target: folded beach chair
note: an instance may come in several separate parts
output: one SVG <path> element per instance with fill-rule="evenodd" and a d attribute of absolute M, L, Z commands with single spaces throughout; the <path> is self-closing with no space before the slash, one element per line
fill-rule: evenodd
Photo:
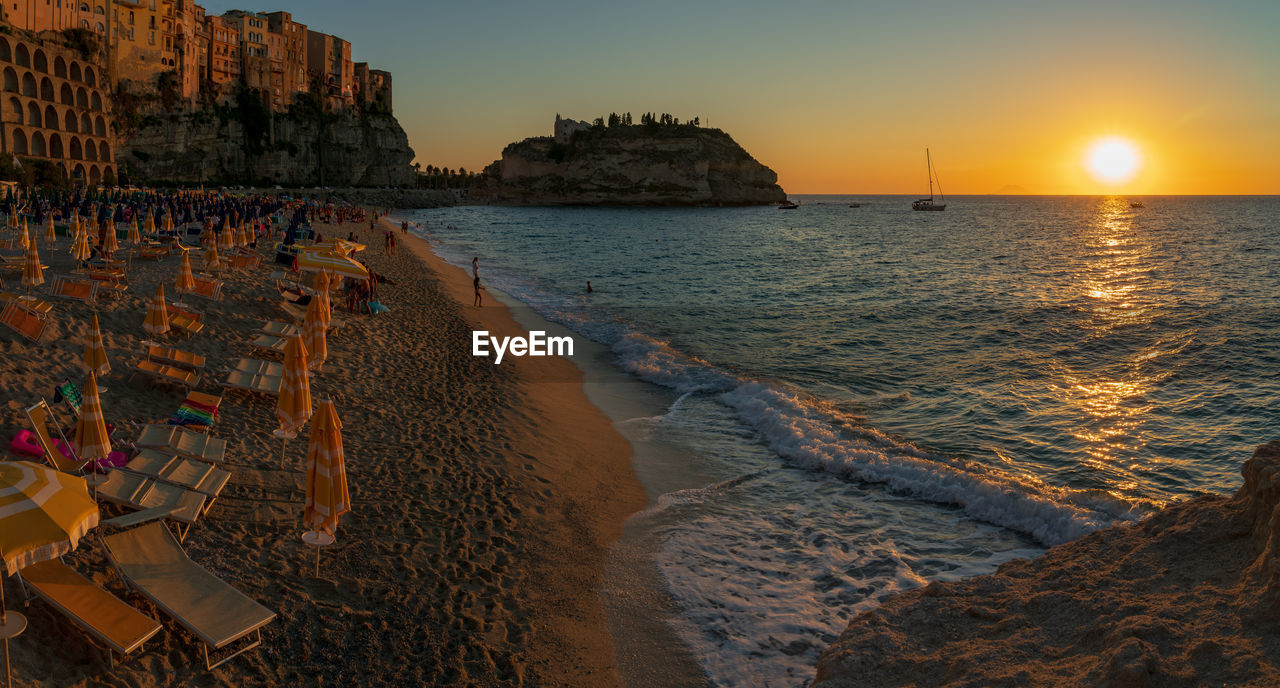
<path fill-rule="evenodd" d="M 0 303 L 14 303 L 34 314 L 42 318 L 47 316 L 53 309 L 53 305 L 34 296 L 26 296 L 17 294 L 10 292 L 0 292 Z"/>
<path fill-rule="evenodd" d="M 115 655 L 125 656 L 142 648 L 143 644 L 162 630 L 159 623 L 100 587 L 58 559 L 51 559 L 23 568 L 19 575 L 24 590 L 29 590 L 79 627 L 100 644 L 107 648 L 111 666 L 115 666 Z"/>
<path fill-rule="evenodd" d="M 46 401 L 42 398 L 39 403 L 25 409 L 25 413 L 40 446 L 43 450 L 43 458 L 55 469 L 65 473 L 76 474 L 84 470 L 88 462 L 78 458 L 50 410 Z M 50 422 L 54 423 L 60 437 L 55 440 L 51 435 L 48 427 Z"/>
<path fill-rule="evenodd" d="M 147 598 L 182 627 L 202 642 L 206 668 L 211 670 L 234 657 L 261 644 L 261 628 L 275 619 L 276 615 L 191 560 L 173 537 L 161 524 L 152 523 L 123 532 L 104 536 L 102 540 L 109 560 L 124 581 Z M 227 648 L 243 639 L 250 642 L 216 662 L 211 662 L 208 651 Z"/>
<path fill-rule="evenodd" d="M 153 344 L 144 345 L 143 354 L 148 360 L 171 366 L 180 367 L 195 371 L 203 370 L 206 361 L 205 357 L 176 349 Z"/>
<path fill-rule="evenodd" d="M 245 343 L 259 350 L 283 353 L 288 343 L 288 339 L 284 337 L 265 334 L 260 334 Z"/>
<path fill-rule="evenodd" d="M 174 366 L 161 364 L 147 359 L 141 359 L 134 363 L 131 367 L 135 374 L 142 374 L 156 381 L 182 386 L 189 390 L 199 383 L 199 373 Z"/>
<path fill-rule="evenodd" d="M 195 287 L 191 293 L 195 295 L 217 301 L 221 299 L 221 293 L 223 286 L 223 282 L 216 279 L 202 277 L 198 275 L 194 277 Z"/>
<path fill-rule="evenodd" d="M 121 469 L 130 472 L 178 486 L 204 495 L 207 501 L 204 510 L 207 512 L 230 480 L 231 472 L 197 460 L 173 456 L 153 449 L 143 449 Z"/>
<path fill-rule="evenodd" d="M 301 334 L 301 330 L 299 327 L 277 321 L 267 321 L 261 330 L 264 334 L 282 337 L 289 337 L 297 334 Z"/>
<path fill-rule="evenodd" d="M 123 470 L 112 470 L 95 488 L 97 499 L 135 510 L 163 507 L 171 509 L 165 517 L 179 524 L 179 538 L 184 539 L 192 526 L 206 510 L 206 499 L 204 495 L 177 485 Z"/>
<path fill-rule="evenodd" d="M 167 424 L 180 426 L 194 431 L 205 432 L 216 422 L 222 397 L 193 391 L 189 393 L 176 412 L 168 419 Z"/>
<path fill-rule="evenodd" d="M 151 448 L 187 458 L 195 459 L 215 464 L 224 461 L 226 450 L 226 440 L 199 433 L 186 430 L 176 426 L 164 424 L 149 424 L 144 427 L 141 435 L 134 445 L 143 448 Z"/>
<path fill-rule="evenodd" d="M 166 308 L 170 315 L 182 315 L 196 322 L 202 322 L 203 313 L 192 309 L 184 304 L 175 303 L 171 301 L 166 301 Z"/>
<path fill-rule="evenodd" d="M 0 322 L 33 342 L 39 342 L 47 326 L 47 322 L 35 314 L 22 308 L 15 302 L 10 302 L 5 304 L 0 312 Z"/>
<path fill-rule="evenodd" d="M 256 374 L 237 371 L 232 370 L 228 375 L 228 379 L 221 384 L 227 388 L 254 393 L 272 396 L 278 396 L 282 385 L 282 377 Z"/>
<path fill-rule="evenodd" d="M 169 318 L 169 323 L 171 328 L 184 334 L 189 338 L 200 332 L 204 329 L 204 324 L 198 320 L 194 320 L 184 315 L 173 313 Z"/>
<path fill-rule="evenodd" d="M 51 284 L 51 295 L 56 297 L 74 299 L 92 304 L 96 297 L 98 285 L 94 281 L 73 279 L 60 275 L 54 275 Z"/>
<path fill-rule="evenodd" d="M 259 359 L 247 358 L 240 358 L 237 362 L 233 370 L 239 372 L 270 377 L 282 377 L 284 368 L 282 363 L 273 361 L 267 361 Z"/>
<path fill-rule="evenodd" d="M 301 323 L 305 320 L 306 314 L 306 308 L 287 301 L 282 301 L 281 306 L 297 323 Z M 349 324 L 349 320 L 335 312 L 331 316 L 328 331 L 331 333 L 336 333 L 342 331 Z"/>

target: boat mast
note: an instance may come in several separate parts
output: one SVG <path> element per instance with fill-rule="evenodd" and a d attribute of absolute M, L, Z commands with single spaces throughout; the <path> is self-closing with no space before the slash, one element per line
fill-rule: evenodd
<path fill-rule="evenodd" d="M 932 184 L 932 170 L 930 153 L 928 148 L 926 148 L 927 166 L 927 173 L 929 180 L 929 185 L 930 201 L 934 200 L 933 199 Z"/>

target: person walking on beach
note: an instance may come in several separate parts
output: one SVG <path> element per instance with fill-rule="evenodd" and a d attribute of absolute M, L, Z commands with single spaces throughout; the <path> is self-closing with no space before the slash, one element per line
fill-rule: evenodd
<path fill-rule="evenodd" d="M 481 291 L 483 288 L 480 283 L 480 280 L 478 274 L 473 278 L 474 294 L 474 300 L 473 305 L 477 307 L 482 307 L 482 296 Z"/>
<path fill-rule="evenodd" d="M 403 220 L 401 224 L 402 233 L 407 235 L 408 227 L 408 222 L 407 220 Z"/>
<path fill-rule="evenodd" d="M 473 277 L 478 281 L 478 257 L 473 257 L 472 263 Z"/>

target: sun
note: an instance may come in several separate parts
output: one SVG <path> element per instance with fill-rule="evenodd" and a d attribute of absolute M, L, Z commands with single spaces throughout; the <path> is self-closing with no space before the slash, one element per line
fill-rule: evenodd
<path fill-rule="evenodd" d="M 1117 137 L 1107 137 L 1094 142 L 1085 154 L 1084 164 L 1095 180 L 1109 184 L 1119 184 L 1132 180 L 1141 166 L 1141 159 L 1137 148 L 1131 141 Z"/>

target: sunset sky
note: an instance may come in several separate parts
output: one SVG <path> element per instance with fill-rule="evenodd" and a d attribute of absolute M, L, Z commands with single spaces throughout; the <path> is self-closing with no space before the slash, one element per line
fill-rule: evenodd
<path fill-rule="evenodd" d="M 393 72 L 395 110 L 421 163 L 476 170 L 498 158 L 507 142 L 550 133 L 555 114 L 586 120 L 614 111 L 666 112 L 726 130 L 756 158 L 779 173 L 780 183 L 790 193 L 924 193 L 924 147 L 930 147 L 946 193 L 995 193 L 1012 184 L 1032 193 L 1280 194 L 1280 2 L 911 2 L 700 2 L 696 3 L 502 2 L 445 3 L 398 0 L 351 2 L 248 0 L 257 4 L 204 2 L 213 14 L 234 8 L 293 11 L 298 21 L 353 42 L 353 58 Z M 1091 144 L 1109 136 L 1131 141 L 1141 161 L 1131 181 L 1106 184 L 1090 173 L 1084 161 Z"/>

